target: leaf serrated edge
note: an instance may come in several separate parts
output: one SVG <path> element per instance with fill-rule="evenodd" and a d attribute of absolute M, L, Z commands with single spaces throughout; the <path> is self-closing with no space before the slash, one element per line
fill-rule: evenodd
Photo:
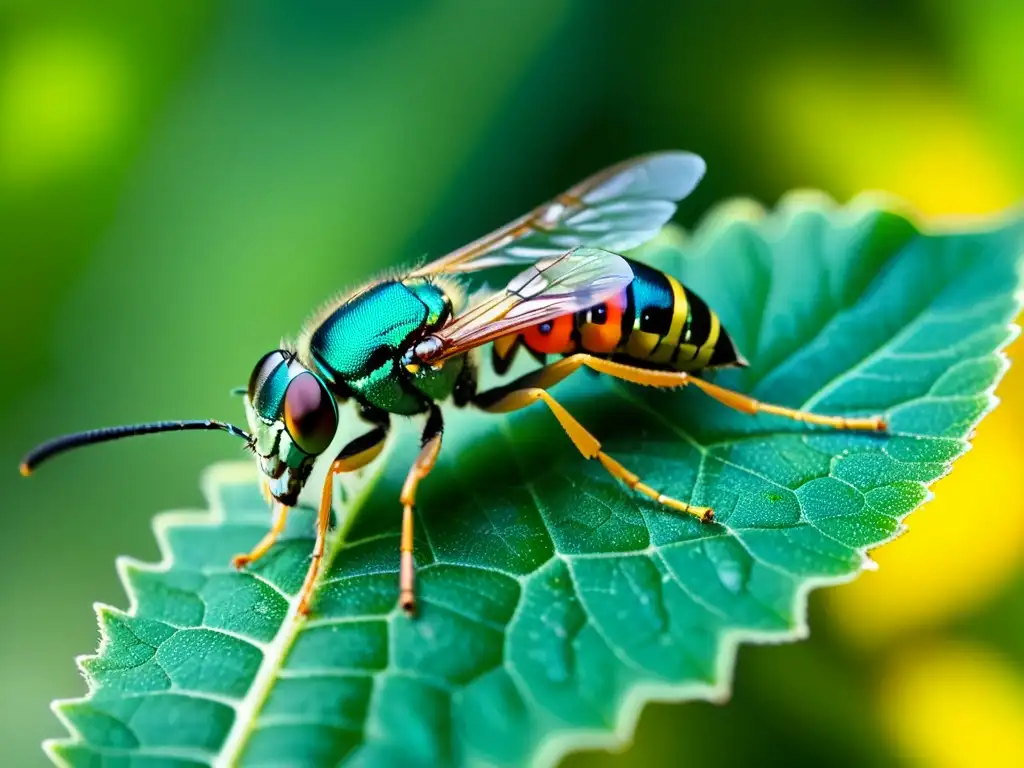
<path fill-rule="evenodd" d="M 944 463 L 943 474 L 926 483 L 919 483 L 927 492 L 916 507 L 901 518 L 898 527 L 887 538 L 869 546 L 855 548 L 862 564 L 858 570 L 840 576 L 807 578 L 798 584 L 790 610 L 797 620 L 792 629 L 775 631 L 731 630 L 725 632 L 718 641 L 719 649 L 715 662 L 715 683 L 683 685 L 639 683 L 629 688 L 619 709 L 613 729 L 609 732 L 585 729 L 558 732 L 541 742 L 534 758 L 535 766 L 556 766 L 565 756 L 582 749 L 603 749 L 613 752 L 623 751 L 631 745 L 637 724 L 645 706 L 650 703 L 678 704 L 693 701 L 705 701 L 716 704 L 725 704 L 731 698 L 733 677 L 740 644 L 777 645 L 804 640 L 810 635 L 807 613 L 808 595 L 816 589 L 837 586 L 855 581 L 864 571 L 878 571 L 878 563 L 869 556 L 870 551 L 886 545 L 903 535 L 909 528 L 904 521 L 936 497 L 930 486 L 952 472 L 953 463 L 974 448 L 969 440 L 963 439 L 963 451 Z M 985 408 L 971 425 L 971 431 L 1001 402 L 994 392 L 1009 367 L 1009 360 L 1003 350 L 1019 336 L 1020 326 L 1008 324 L 1013 332 L 1003 346 L 996 350 L 1001 366 L 994 382 L 986 391 L 988 401 Z M 1016 299 L 1018 314 L 1024 302 L 1019 294 Z"/>
<path fill-rule="evenodd" d="M 853 582 L 864 570 L 877 571 L 879 566 L 868 553 L 895 540 L 909 529 L 904 520 L 936 497 L 930 486 L 951 473 L 954 462 L 973 448 L 970 438 L 980 422 L 996 408 L 1001 399 L 994 393 L 1011 364 L 1005 351 L 1019 336 L 1022 328 L 1012 321 L 1007 324 L 1008 335 L 992 353 L 1000 363 L 991 385 L 984 390 L 987 405 L 970 424 L 965 438 L 956 438 L 963 449 L 943 464 L 943 473 L 929 482 L 917 483 L 927 491 L 921 502 L 899 520 L 899 525 L 890 536 L 872 545 L 854 548 L 861 560 L 861 568 L 840 576 L 807 578 L 798 584 L 790 610 L 796 621 L 792 629 L 775 631 L 729 630 L 721 635 L 715 665 L 716 683 L 683 685 L 638 683 L 628 688 L 611 731 L 580 729 L 555 733 L 540 742 L 533 760 L 535 766 L 552 767 L 569 754 L 580 749 L 603 749 L 615 752 L 629 748 L 642 711 L 649 702 L 676 704 L 696 700 L 719 704 L 729 701 L 739 646 L 744 643 L 766 645 L 800 641 L 810 636 L 807 612 L 808 595 L 816 589 Z M 717 236 L 726 226 L 739 222 L 762 225 L 766 239 L 781 234 L 801 212 L 817 212 L 841 223 L 855 223 L 872 214 L 891 213 L 905 218 L 922 236 L 995 231 L 1024 217 L 1024 212 L 1018 207 L 987 217 L 964 216 L 926 217 L 911 204 L 888 192 L 864 191 L 842 206 L 826 193 L 815 190 L 795 190 L 785 194 L 771 211 L 752 198 L 739 198 L 723 202 L 708 213 L 691 234 L 674 225 L 667 226 L 653 243 L 697 246 Z M 1012 296 L 1016 318 L 1024 307 L 1024 243 L 1017 257 L 1017 287 Z"/>
<path fill-rule="evenodd" d="M 96 688 L 96 682 L 85 667 L 88 662 L 102 657 L 111 643 L 101 614 L 135 617 L 139 602 L 129 579 L 128 568 L 151 573 L 168 573 L 176 561 L 167 536 L 171 529 L 185 525 L 197 527 L 217 527 L 224 523 L 225 515 L 220 488 L 231 484 L 257 483 L 258 475 L 255 465 L 248 461 L 224 461 L 210 466 L 202 474 L 200 486 L 208 507 L 204 510 L 170 511 L 156 514 L 151 525 L 161 558 L 155 563 L 148 563 L 129 556 L 118 556 L 115 561 L 116 572 L 129 600 L 129 607 L 124 610 L 98 602 L 93 605 L 100 629 L 100 643 L 95 653 L 79 655 L 75 661 L 89 688 L 83 696 L 51 701 L 50 709 L 70 735 L 43 740 L 42 748 L 46 755 L 60 768 L 74 768 L 58 753 L 60 748 L 88 743 L 65 715 L 64 708 L 89 702 Z M 263 659 L 251 686 L 235 708 L 235 720 L 218 753 L 210 755 L 210 765 L 233 764 L 230 760 L 240 756 L 226 751 L 231 747 L 237 754 L 245 746 L 244 738 L 253 724 L 243 716 L 250 711 L 255 712 L 262 704 L 270 688 L 256 686 L 262 675 L 269 678 L 283 660 L 303 623 L 296 615 L 298 603 L 294 596 L 288 602 L 288 611 L 274 639 L 260 648 Z M 324 560 L 316 586 L 327 572 L 347 531 L 382 472 L 365 470 L 335 478 L 332 501 L 339 522 L 329 535 Z M 383 450 L 378 467 L 383 468 L 394 446 L 392 442 Z M 327 472 L 321 467 L 311 478 L 319 488 Z M 344 494 L 338 493 L 341 485 L 347 486 Z M 341 502 L 343 496 L 349 499 L 348 503 Z"/>
<path fill-rule="evenodd" d="M 122 610 L 101 602 L 94 603 L 93 607 L 100 630 L 100 641 L 96 652 L 76 656 L 75 663 L 89 687 L 85 695 L 78 697 L 52 700 L 50 709 L 68 732 L 69 736 L 46 739 L 42 744 L 43 751 L 55 764 L 64 768 L 73 768 L 59 752 L 60 748 L 86 744 L 81 733 L 66 716 L 63 710 L 67 707 L 87 703 L 96 689 L 96 681 L 86 668 L 86 663 L 102 658 L 109 647 L 110 639 L 102 619 L 104 613 L 128 617 L 135 616 L 138 609 L 138 598 L 128 577 L 128 569 L 133 568 L 152 573 L 168 573 L 174 564 L 174 557 L 168 538 L 169 529 L 184 525 L 199 527 L 216 527 L 225 521 L 225 512 L 217 489 L 229 475 L 236 482 L 256 481 L 254 467 L 248 462 L 229 462 L 212 466 L 202 474 L 201 489 L 208 506 L 206 510 L 185 510 L 164 512 L 153 517 L 152 528 L 160 557 L 156 563 L 149 563 L 127 556 L 118 556 L 115 561 L 116 572 L 129 601 L 128 609 Z"/>
<path fill-rule="evenodd" d="M 861 559 L 861 569 L 840 576 L 808 578 L 798 584 L 790 610 L 797 621 L 791 629 L 778 631 L 728 630 L 719 639 L 719 650 L 715 660 L 716 683 L 683 685 L 640 683 L 630 686 L 620 706 L 612 730 L 580 729 L 559 731 L 541 741 L 532 759 L 536 766 L 552 766 L 571 752 L 586 748 L 599 748 L 616 751 L 628 748 L 643 708 L 650 702 L 675 703 L 700 700 L 722 704 L 730 698 L 738 648 L 742 644 L 780 644 L 805 639 L 810 633 L 807 617 L 807 599 L 812 590 L 851 582 L 865 570 L 877 570 L 877 564 L 868 556 L 869 551 L 893 541 L 909 529 L 903 521 L 934 498 L 930 486 L 950 473 L 954 462 L 972 448 L 970 438 L 976 426 L 1001 402 L 994 392 L 1011 364 L 1005 350 L 1020 334 L 1021 327 L 1010 321 L 1007 337 L 993 352 L 1001 366 L 985 392 L 988 401 L 961 440 L 963 451 L 944 463 L 943 474 L 929 482 L 919 483 L 927 492 L 922 502 L 900 520 L 900 524 L 889 537 L 872 545 L 855 548 Z M 855 222 L 868 215 L 887 212 L 904 217 L 923 235 L 994 231 L 1022 216 L 1019 206 L 988 217 L 964 216 L 925 217 L 909 203 L 889 193 L 872 191 L 860 193 L 844 206 L 830 196 L 816 190 L 795 190 L 784 195 L 772 211 L 750 198 L 738 198 L 718 204 L 701 220 L 692 234 L 670 224 L 653 242 L 697 245 L 716 236 L 722 227 L 739 222 L 761 224 L 766 237 L 788 226 L 799 212 L 819 212 L 840 223 Z M 167 572 L 175 561 L 166 538 L 167 529 L 184 523 L 214 527 L 224 521 L 224 512 L 217 489 L 221 475 L 234 474 L 239 481 L 255 477 L 250 463 L 230 462 L 212 466 L 203 474 L 202 487 L 209 508 L 204 511 L 175 511 L 158 514 L 152 524 L 161 558 L 155 565 L 119 555 L 115 567 L 130 601 L 126 612 L 102 603 L 93 604 L 99 621 L 102 611 L 131 616 L 137 610 L 137 598 L 127 579 L 128 566 L 152 572 Z M 53 700 L 49 706 L 70 736 L 44 740 L 43 750 L 58 767 L 73 768 L 56 750 L 87 742 L 65 716 L 62 708 L 90 700 L 95 684 L 83 666 L 87 661 L 101 657 L 110 641 L 100 620 L 100 645 L 95 653 L 76 656 L 76 663 L 90 688 L 84 696 Z M 1018 316 L 1024 303 L 1024 247 L 1017 258 L 1018 284 L 1012 298 Z M 347 506 L 349 522 L 363 499 L 357 497 Z M 335 549 L 347 526 L 339 525 L 329 548 Z M 221 759 L 229 737 L 216 757 Z M 369 486 L 381 475 L 375 472 Z"/>

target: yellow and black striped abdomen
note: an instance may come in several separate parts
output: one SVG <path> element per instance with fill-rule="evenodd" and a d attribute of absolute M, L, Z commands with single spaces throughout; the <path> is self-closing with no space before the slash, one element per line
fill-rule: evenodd
<path fill-rule="evenodd" d="M 635 278 L 618 296 L 581 312 L 565 315 L 495 341 L 492 348 L 492 363 L 499 374 L 507 371 L 520 344 L 530 351 L 538 361 L 544 362 L 548 355 L 566 355 L 582 352 L 615 359 L 642 367 L 696 371 L 704 368 L 746 364 L 715 314 L 700 297 L 683 287 L 677 279 L 641 263 L 627 259 Z"/>
<path fill-rule="evenodd" d="M 649 366 L 695 372 L 703 368 L 745 364 L 718 317 L 699 296 L 688 290 L 676 278 L 638 262 L 627 260 L 634 273 L 634 279 L 626 291 L 626 306 L 621 318 L 623 334 L 614 356 Z M 585 327 L 581 327 L 581 335 L 585 336 Z"/>

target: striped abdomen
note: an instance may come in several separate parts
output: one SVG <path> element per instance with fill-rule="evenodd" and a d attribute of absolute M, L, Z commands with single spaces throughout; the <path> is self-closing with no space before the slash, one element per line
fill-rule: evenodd
<path fill-rule="evenodd" d="M 643 367 L 695 371 L 705 368 L 745 364 L 715 313 L 694 292 L 686 290 L 678 280 L 646 265 L 627 259 L 635 278 L 616 299 L 529 329 L 518 336 L 503 338 L 494 343 L 494 367 L 500 372 L 507 370 L 520 343 L 541 360 L 548 354 L 569 354 L 581 352 L 617 359 Z"/>

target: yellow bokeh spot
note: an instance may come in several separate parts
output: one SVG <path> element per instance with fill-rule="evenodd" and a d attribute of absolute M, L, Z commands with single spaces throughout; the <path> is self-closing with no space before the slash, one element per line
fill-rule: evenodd
<path fill-rule="evenodd" d="M 880 691 L 879 718 L 890 739 L 911 763 L 936 768 L 997 768 L 1024 764 L 1024 683 L 1014 668 L 982 648 L 961 644 L 925 647 L 898 657 L 886 676 Z"/>
<path fill-rule="evenodd" d="M 110 147 L 121 123 L 126 87 L 124 72 L 116 52 L 100 38 L 86 34 L 62 32 L 17 39 L 0 60 L 0 185 L 25 187 L 48 181 L 87 166 Z"/>
<path fill-rule="evenodd" d="M 881 189 L 905 198 L 924 214 L 960 214 L 987 213 L 1004 209 L 1019 200 L 1022 187 L 1006 167 L 1005 154 L 995 137 L 949 89 L 898 59 L 865 66 L 863 60 L 845 67 L 833 62 L 799 62 L 766 72 L 766 85 L 759 92 L 764 99 L 765 128 L 775 154 L 783 154 L 787 164 L 814 179 L 827 181 L 827 192 L 846 199 L 865 189 Z"/>
<path fill-rule="evenodd" d="M 981 214 L 1004 210 L 1024 196 L 1024 184 L 1010 172 L 996 138 L 949 86 L 902 60 L 865 61 L 793 61 L 765 71 L 765 134 L 792 165 L 842 200 L 866 188 L 883 189 L 901 196 L 926 215 Z M 854 584 L 828 593 L 835 620 L 854 638 L 867 642 L 885 640 L 904 630 L 939 623 L 990 598 L 1017 570 L 1024 559 L 1024 476 L 1019 463 L 1024 451 L 1024 371 L 1011 371 L 998 391 L 1004 403 L 980 425 L 973 450 L 956 462 L 951 475 L 932 486 L 936 498 L 909 520 L 910 532 L 873 555 L 881 566 L 878 572 L 862 575 Z M 1024 345 L 1017 344 L 1017 357 L 1024 357 Z"/>

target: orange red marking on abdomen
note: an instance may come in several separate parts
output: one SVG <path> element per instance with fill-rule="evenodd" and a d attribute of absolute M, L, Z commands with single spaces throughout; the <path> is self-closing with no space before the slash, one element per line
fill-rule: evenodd
<path fill-rule="evenodd" d="M 522 333 L 523 343 L 532 351 L 543 355 L 550 354 L 569 354 L 575 351 L 574 331 L 575 327 L 575 314 L 568 314 L 530 328 Z"/>
<path fill-rule="evenodd" d="M 493 359 L 496 370 L 501 373 L 508 369 L 520 343 L 542 362 L 546 355 L 566 355 L 583 352 L 635 362 L 640 366 L 689 370 L 743 363 L 714 312 L 698 297 L 670 276 L 641 263 L 628 260 L 634 272 L 634 281 L 615 298 L 581 312 L 571 313 L 530 328 L 517 336 L 496 340 L 493 349 Z"/>
<path fill-rule="evenodd" d="M 580 345 L 583 350 L 599 354 L 613 354 L 623 341 L 623 318 L 629 304 L 628 287 L 612 300 L 592 308 L 583 313 L 579 320 L 578 326 Z"/>

